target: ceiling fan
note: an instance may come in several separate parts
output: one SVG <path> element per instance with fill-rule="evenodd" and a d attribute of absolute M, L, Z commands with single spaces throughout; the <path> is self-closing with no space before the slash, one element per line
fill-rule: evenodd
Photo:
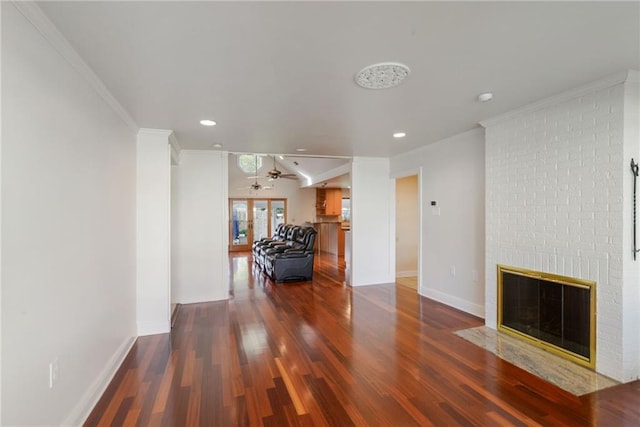
<path fill-rule="evenodd" d="M 276 164 L 276 159 L 274 155 L 273 158 L 273 169 L 267 172 L 267 177 L 271 180 L 275 180 L 280 178 L 293 179 L 298 179 L 298 175 L 290 173 L 286 174 L 282 173 L 281 171 L 277 169 Z"/>
<path fill-rule="evenodd" d="M 255 166 L 255 170 L 256 176 L 250 177 L 248 178 L 251 179 L 255 179 L 255 181 L 249 186 L 249 190 L 252 190 L 257 191 L 262 189 L 269 190 L 273 187 L 267 186 L 263 186 L 259 183 L 258 182 L 257 178 L 259 177 L 257 176 L 258 170 L 258 157 L 259 156 L 255 155 L 255 163 L 254 161 Z"/>

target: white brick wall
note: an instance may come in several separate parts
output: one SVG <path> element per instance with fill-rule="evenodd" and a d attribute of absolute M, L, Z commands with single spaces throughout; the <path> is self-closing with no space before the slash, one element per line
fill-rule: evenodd
<path fill-rule="evenodd" d="M 486 123 L 486 324 L 495 329 L 497 316 L 496 297 L 496 264 L 503 264 L 596 281 L 597 316 L 597 371 L 620 380 L 628 380 L 639 377 L 638 368 L 625 369 L 625 353 L 637 355 L 638 337 L 623 338 L 623 258 L 631 253 L 623 245 L 623 233 L 630 233 L 623 221 L 623 199 L 632 195 L 623 194 L 623 181 L 630 178 L 628 159 L 624 158 L 624 116 L 625 84 L 620 83 L 556 101 L 545 106 Z"/>

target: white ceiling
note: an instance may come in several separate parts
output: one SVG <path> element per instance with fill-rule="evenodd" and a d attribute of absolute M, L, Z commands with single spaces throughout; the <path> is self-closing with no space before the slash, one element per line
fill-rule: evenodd
<path fill-rule="evenodd" d="M 73 2 L 42 2 L 38 4 L 141 127 L 173 129 L 183 148 L 210 148 L 213 143 L 224 144 L 222 149 L 235 152 L 294 153 L 296 148 L 307 148 L 305 154 L 341 156 L 392 156 L 476 127 L 477 122 L 625 69 L 640 69 L 640 11 L 638 2 L 494 2 Z M 412 69 L 407 81 L 394 88 L 382 90 L 362 89 L 354 83 L 354 74 L 367 65 L 386 61 L 402 62 Z M 483 104 L 475 101 L 479 93 L 492 90 L 495 99 Z M 208 128 L 198 124 L 204 117 L 218 121 L 218 126 Z M 392 133 L 402 130 L 408 134 L 404 140 L 393 140 Z"/>

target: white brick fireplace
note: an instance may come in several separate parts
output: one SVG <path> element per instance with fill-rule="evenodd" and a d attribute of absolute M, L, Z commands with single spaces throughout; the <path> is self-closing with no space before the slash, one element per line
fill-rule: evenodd
<path fill-rule="evenodd" d="M 629 164 L 632 157 L 640 162 L 640 118 L 639 73 L 630 70 L 482 123 L 486 131 L 486 325 L 495 329 L 497 316 L 496 285 L 497 264 L 502 264 L 596 281 L 597 320 L 596 325 L 596 371 L 620 381 L 630 381 L 640 377 L 640 260 L 632 261 L 632 175 Z"/>

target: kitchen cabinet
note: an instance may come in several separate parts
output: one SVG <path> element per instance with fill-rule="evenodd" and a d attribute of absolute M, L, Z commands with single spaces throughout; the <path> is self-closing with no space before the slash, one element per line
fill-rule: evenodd
<path fill-rule="evenodd" d="M 342 212 L 342 190 L 339 188 L 318 188 L 316 191 L 316 215 L 323 216 L 340 216 Z"/>

